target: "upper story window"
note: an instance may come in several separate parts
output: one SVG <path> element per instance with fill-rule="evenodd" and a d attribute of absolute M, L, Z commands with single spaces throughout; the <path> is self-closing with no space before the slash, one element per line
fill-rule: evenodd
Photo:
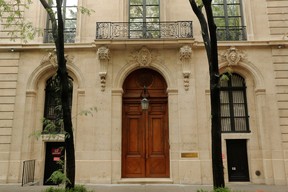
<path fill-rule="evenodd" d="M 64 27 L 64 42 L 67 43 L 74 43 L 75 41 L 76 34 L 77 14 L 77 10 L 78 0 L 63 0 L 63 4 L 62 8 L 63 12 L 62 15 L 63 15 Z M 51 22 L 49 16 L 48 17 L 47 22 L 47 26 L 45 32 L 45 42 L 48 43 L 53 42 L 52 29 Z M 56 0 L 51 1 L 52 9 L 53 10 L 55 14 L 57 10 L 56 7 Z"/>
<path fill-rule="evenodd" d="M 129 34 L 130 38 L 159 38 L 160 36 L 160 12 L 159 1 L 161 0 L 130 0 L 129 5 Z"/>
<path fill-rule="evenodd" d="M 222 132 L 228 132 L 232 133 L 239 132 L 249 132 L 249 120 L 247 104 L 245 80 L 237 74 L 233 74 L 233 75 L 229 77 L 229 80 L 224 80 L 220 82 L 220 94 L 221 116 L 221 126 Z"/>
<path fill-rule="evenodd" d="M 214 16 L 214 20 L 217 26 L 217 39 L 221 41 L 233 41 L 246 40 L 246 29 L 243 22 L 243 14 L 241 0 L 213 0 L 212 3 L 212 7 Z"/>
<path fill-rule="evenodd" d="M 63 120 L 63 119 L 60 90 L 59 91 L 60 84 L 59 79 L 56 77 L 58 76 L 54 76 L 47 80 L 45 90 L 45 98 L 44 115 L 43 132 L 44 134 L 51 133 L 64 133 Z M 73 85 L 73 81 L 70 77 L 69 80 L 69 98 L 66 98 L 69 100 L 70 108 L 72 107 L 72 99 Z"/>

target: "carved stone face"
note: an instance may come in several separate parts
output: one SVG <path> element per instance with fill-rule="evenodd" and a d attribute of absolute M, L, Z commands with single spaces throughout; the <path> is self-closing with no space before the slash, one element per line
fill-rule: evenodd
<path fill-rule="evenodd" d="M 229 65 L 237 65 L 241 59 L 241 54 L 239 54 L 238 50 L 236 48 L 232 47 L 232 49 L 231 47 L 225 55 L 226 57 L 227 62 L 228 60 Z"/>
<path fill-rule="evenodd" d="M 152 60 L 152 56 L 149 50 L 145 47 L 144 47 L 138 52 L 137 59 L 137 60 L 140 65 L 144 65 L 145 66 L 150 64 Z"/>
<path fill-rule="evenodd" d="M 192 50 L 191 47 L 186 45 L 186 46 L 181 47 L 180 50 L 180 60 L 185 59 L 190 59 L 192 54 Z"/>
<path fill-rule="evenodd" d="M 110 50 L 108 48 L 104 47 L 100 47 L 98 50 L 98 58 L 101 60 L 109 60 L 110 56 Z"/>

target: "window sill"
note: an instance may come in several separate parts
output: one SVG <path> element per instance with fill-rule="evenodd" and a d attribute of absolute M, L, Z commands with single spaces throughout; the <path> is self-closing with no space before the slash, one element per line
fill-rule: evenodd
<path fill-rule="evenodd" d="M 223 140 L 228 139 L 251 139 L 252 135 L 252 133 L 250 132 L 231 132 L 227 133 L 222 133 L 222 139 L 225 139 Z"/>
<path fill-rule="evenodd" d="M 47 142 L 64 142 L 65 140 L 65 134 L 42 134 L 42 141 Z"/>

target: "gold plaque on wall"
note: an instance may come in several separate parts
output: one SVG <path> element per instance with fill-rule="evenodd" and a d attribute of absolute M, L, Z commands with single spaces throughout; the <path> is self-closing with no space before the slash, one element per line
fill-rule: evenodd
<path fill-rule="evenodd" d="M 181 153 L 181 158 L 198 158 L 198 153 L 196 152 L 192 152 L 188 153 Z"/>

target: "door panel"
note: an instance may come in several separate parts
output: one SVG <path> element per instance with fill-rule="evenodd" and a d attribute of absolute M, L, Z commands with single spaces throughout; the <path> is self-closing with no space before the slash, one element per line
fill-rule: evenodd
<path fill-rule="evenodd" d="M 168 135 L 166 113 L 166 103 L 160 104 L 151 104 L 151 110 L 149 114 L 148 141 L 148 154 L 147 167 L 146 165 L 147 171 L 147 177 L 169 177 L 169 152 Z"/>
<path fill-rule="evenodd" d="M 229 181 L 249 181 L 249 170 L 248 166 L 247 149 L 247 140 L 241 139 L 236 139 L 232 140 L 226 140 L 227 148 L 227 153 L 228 169 Z"/>
<path fill-rule="evenodd" d="M 127 166 L 122 166 L 123 172 L 127 177 L 145 177 L 145 163 L 144 154 L 145 156 L 144 147 L 144 128 L 142 116 L 141 111 L 139 111 L 139 106 L 135 106 L 135 104 L 129 104 L 124 106 L 125 110 L 124 113 L 126 114 L 123 120 L 123 127 L 126 127 L 123 130 L 123 135 L 126 139 L 123 142 L 123 165 Z"/>
<path fill-rule="evenodd" d="M 124 110 L 122 139 L 123 144 L 122 155 L 122 177 L 134 178 L 149 177 L 169 177 L 169 156 L 168 133 L 168 129 L 166 103 L 156 104 L 152 103 L 149 111 L 135 110 L 135 104 L 140 106 L 139 101 L 137 104 L 129 103 L 124 103 Z M 157 107 L 153 107 L 154 104 Z"/>

